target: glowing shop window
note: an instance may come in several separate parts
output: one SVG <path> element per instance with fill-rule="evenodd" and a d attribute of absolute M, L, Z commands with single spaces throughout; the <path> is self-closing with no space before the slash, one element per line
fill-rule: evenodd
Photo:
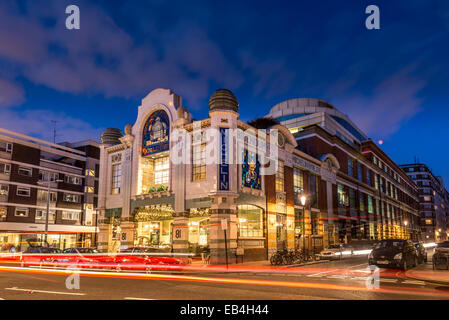
<path fill-rule="evenodd" d="M 263 237 L 263 210 L 258 207 L 251 205 L 238 205 L 238 228 L 240 237 Z"/>
<path fill-rule="evenodd" d="M 165 157 L 161 158 L 155 159 L 154 173 L 155 185 L 166 184 L 168 184 L 169 180 L 169 157 Z"/>

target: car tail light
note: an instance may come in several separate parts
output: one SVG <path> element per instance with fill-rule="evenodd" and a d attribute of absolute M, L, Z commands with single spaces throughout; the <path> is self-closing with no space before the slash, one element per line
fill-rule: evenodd
<path fill-rule="evenodd" d="M 435 251 L 435 253 L 440 253 L 441 251 L 441 250 L 436 248 Z"/>

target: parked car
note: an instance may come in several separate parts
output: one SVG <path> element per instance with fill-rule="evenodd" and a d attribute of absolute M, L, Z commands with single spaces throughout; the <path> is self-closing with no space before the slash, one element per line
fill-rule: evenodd
<path fill-rule="evenodd" d="M 350 247 L 344 244 L 335 244 L 327 246 L 317 255 L 321 259 L 333 260 L 334 259 L 341 259 L 345 257 L 350 256 L 352 255 L 353 251 L 352 247 Z"/>
<path fill-rule="evenodd" d="M 445 267 L 447 271 L 448 269 L 449 271 L 449 241 L 445 241 L 443 242 L 437 243 L 436 248 L 435 246 L 434 253 L 432 259 L 433 265 L 433 269 L 437 269 L 440 267 Z"/>
<path fill-rule="evenodd" d="M 413 242 L 417 251 L 418 257 L 418 263 L 427 263 L 427 252 L 423 245 L 423 242 L 419 241 L 415 241 Z"/>
<path fill-rule="evenodd" d="M 125 253 L 134 255 L 145 256 L 146 250 L 145 248 L 141 247 L 130 247 L 126 249 L 120 251 L 120 254 L 125 254 Z"/>
<path fill-rule="evenodd" d="M 370 254 L 368 259 L 369 265 L 375 265 L 379 267 L 394 267 L 399 268 L 406 270 L 411 267 L 416 267 L 418 264 L 418 254 L 415 246 L 412 241 L 403 239 L 386 239 L 378 242 L 374 247 Z"/>

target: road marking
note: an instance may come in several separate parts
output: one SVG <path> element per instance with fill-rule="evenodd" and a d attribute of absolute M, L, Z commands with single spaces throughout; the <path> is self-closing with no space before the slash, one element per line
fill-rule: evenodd
<path fill-rule="evenodd" d="M 406 280 L 401 283 L 414 284 L 421 285 L 425 285 L 425 282 L 424 281 L 414 280 Z"/>
<path fill-rule="evenodd" d="M 125 297 L 124 300 L 157 300 L 155 299 L 141 298 L 129 297 Z"/>
<path fill-rule="evenodd" d="M 332 276 L 327 276 L 327 278 L 336 279 L 345 279 L 348 277 L 344 275 L 330 275 Z"/>
<path fill-rule="evenodd" d="M 330 273 L 335 271 L 339 269 L 333 269 L 329 271 L 320 272 L 315 274 L 307 275 L 307 277 L 322 277 L 323 274 Z"/>
<path fill-rule="evenodd" d="M 73 295 L 84 296 L 85 294 L 86 293 L 81 293 L 63 292 L 49 291 L 30 289 L 23 289 L 15 287 L 11 288 L 5 288 L 5 290 L 22 291 L 32 293 L 47 293 L 54 294 L 69 295 Z"/>

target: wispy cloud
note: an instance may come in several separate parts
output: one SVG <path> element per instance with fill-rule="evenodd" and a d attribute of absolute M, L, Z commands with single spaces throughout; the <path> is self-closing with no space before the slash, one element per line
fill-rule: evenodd
<path fill-rule="evenodd" d="M 25 110 L 21 111 L 9 109 L 5 109 L 1 111 L 0 123 L 0 127 L 50 141 L 53 141 L 53 127 L 52 120 L 56 121 L 57 134 L 56 139 L 57 142 L 68 141 L 74 141 L 89 140 L 99 141 L 100 135 L 104 128 L 95 128 L 89 123 L 85 121 L 71 117 L 64 113 L 53 112 L 46 110 Z"/>
<path fill-rule="evenodd" d="M 18 105 L 22 104 L 25 100 L 25 95 L 24 91 L 21 87 L 17 85 L 12 82 L 6 80 L 0 79 L 0 108 L 3 107 L 7 107 L 13 105 Z"/>
<path fill-rule="evenodd" d="M 370 92 L 364 95 L 358 94 L 353 94 L 346 92 L 340 95 L 334 102 L 338 108 L 347 113 L 354 122 L 364 131 L 369 135 L 385 138 L 397 131 L 401 124 L 414 116 L 421 111 L 421 104 L 423 100 L 419 95 L 421 90 L 428 84 L 425 80 L 413 76 L 413 67 L 408 67 L 390 76 L 379 84 Z"/>

